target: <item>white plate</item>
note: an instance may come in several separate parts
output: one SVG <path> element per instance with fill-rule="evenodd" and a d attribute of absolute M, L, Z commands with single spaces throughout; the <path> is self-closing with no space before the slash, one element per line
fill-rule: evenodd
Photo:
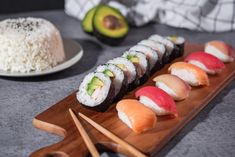
<path fill-rule="evenodd" d="M 15 77 L 27 77 L 40 76 L 50 74 L 61 71 L 70 67 L 77 63 L 82 57 L 83 55 L 83 50 L 80 44 L 77 42 L 73 40 L 69 39 L 63 38 L 64 49 L 66 57 L 64 61 L 56 66 L 50 69 L 39 72 L 35 72 L 35 71 L 27 73 L 11 72 L 8 71 L 8 72 L 1 70 L 0 71 L 0 76 Z"/>

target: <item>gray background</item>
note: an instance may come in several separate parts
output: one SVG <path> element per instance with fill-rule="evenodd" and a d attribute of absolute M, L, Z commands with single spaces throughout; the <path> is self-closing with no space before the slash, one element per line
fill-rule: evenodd
<path fill-rule="evenodd" d="M 47 19 L 54 23 L 59 29 L 63 36 L 76 39 L 83 46 L 85 53 L 81 61 L 74 66 L 65 71 L 43 77 L 18 79 L 0 77 L 0 157 L 23 157 L 27 156 L 32 152 L 44 146 L 49 145 L 61 140 L 60 137 L 43 132 L 34 128 L 31 123 L 33 117 L 48 108 L 55 103 L 76 90 L 83 76 L 94 69 L 95 66 L 104 63 L 110 59 L 121 55 L 125 49 L 133 45 L 142 39 L 147 38 L 150 34 L 157 33 L 164 35 L 168 35 L 177 34 L 185 37 L 188 41 L 196 43 L 204 43 L 209 40 L 220 39 L 235 46 L 235 32 L 217 33 L 217 34 L 193 32 L 186 30 L 173 28 L 157 24 L 153 24 L 140 28 L 132 28 L 126 40 L 119 47 L 112 47 L 104 45 L 99 42 L 94 38 L 83 33 L 80 26 L 80 22 L 66 15 L 63 11 L 45 11 L 6 15 L 0 15 L 0 20 L 11 17 L 28 16 L 42 17 Z M 159 152 L 157 156 L 177 157 L 188 156 L 198 157 L 199 156 L 207 157 L 216 156 L 224 156 L 229 157 L 235 155 L 235 102 L 235 81 L 233 81 L 186 127 L 168 143 L 166 147 Z"/>

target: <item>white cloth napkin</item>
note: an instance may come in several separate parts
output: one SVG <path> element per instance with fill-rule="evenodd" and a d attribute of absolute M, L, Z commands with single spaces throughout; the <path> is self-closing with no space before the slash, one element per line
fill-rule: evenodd
<path fill-rule="evenodd" d="M 125 15 L 130 23 L 137 26 L 141 26 L 150 22 L 153 21 L 165 24 L 171 26 L 180 28 L 184 28 L 192 30 L 211 32 L 217 32 L 230 31 L 235 30 L 235 0 L 128 0 L 122 0 L 110 1 L 106 0 L 105 2 L 115 7 L 119 8 L 121 12 Z M 66 13 L 79 19 L 82 19 L 87 11 L 94 6 L 101 2 L 101 0 L 66 0 L 65 7 Z"/>

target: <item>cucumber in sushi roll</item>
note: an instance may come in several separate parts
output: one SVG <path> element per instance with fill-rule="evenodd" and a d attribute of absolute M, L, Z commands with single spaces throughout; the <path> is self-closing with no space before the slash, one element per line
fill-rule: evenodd
<path fill-rule="evenodd" d="M 123 57 L 118 57 L 113 59 L 107 62 L 110 64 L 113 64 L 117 66 L 123 71 L 127 78 L 128 88 L 128 90 L 131 90 L 135 88 L 139 83 L 139 81 L 137 77 L 137 72 L 135 67 L 133 63 L 127 59 Z"/>
<path fill-rule="evenodd" d="M 113 85 L 111 80 L 109 77 L 102 73 L 96 72 L 92 72 L 85 76 L 82 82 L 79 87 L 79 89 L 76 95 L 79 102 L 86 107 L 99 111 L 103 112 L 107 110 L 111 103 L 113 99 L 115 93 Z"/>
<path fill-rule="evenodd" d="M 150 35 L 149 39 L 154 41 L 157 42 L 158 42 L 164 45 L 166 49 L 167 53 L 166 51 L 166 57 L 164 61 L 164 63 L 168 63 L 172 60 L 174 59 L 174 53 L 173 49 L 174 51 L 174 46 L 173 42 L 172 42 L 169 40 L 159 35 L 156 34 L 151 36 Z"/>
<path fill-rule="evenodd" d="M 166 38 L 170 40 L 174 43 L 175 47 L 175 51 L 177 52 L 178 50 L 178 53 L 176 53 L 176 57 L 180 57 L 183 56 L 184 52 L 184 48 L 185 40 L 183 37 L 179 36 L 169 36 Z"/>
<path fill-rule="evenodd" d="M 142 45 L 147 46 L 153 49 L 157 52 L 159 57 L 160 67 L 161 68 L 163 67 L 165 63 L 164 61 L 166 57 L 166 50 L 164 45 L 160 43 L 156 42 L 152 40 L 143 40 L 139 42 L 138 45 Z"/>
<path fill-rule="evenodd" d="M 136 45 L 132 47 L 128 50 L 133 51 L 131 50 L 135 51 L 140 52 L 144 54 L 145 54 L 145 55 L 148 60 L 150 68 L 151 73 L 153 73 L 160 69 L 160 64 L 158 55 L 156 51 L 151 48 L 147 46 L 141 45 Z"/>
<path fill-rule="evenodd" d="M 149 77 L 149 65 L 148 61 L 146 57 L 143 53 L 135 51 L 131 50 L 133 51 L 128 51 L 124 52 L 122 57 L 126 58 L 132 62 L 135 66 L 137 70 L 137 76 L 140 82 L 140 84 L 143 84 Z"/>
<path fill-rule="evenodd" d="M 109 77 L 110 77 L 115 88 L 114 101 L 120 100 L 123 97 L 127 90 L 127 78 L 122 70 L 115 65 L 111 64 L 105 64 L 97 67 L 96 72 L 100 72 L 103 73 Z"/>

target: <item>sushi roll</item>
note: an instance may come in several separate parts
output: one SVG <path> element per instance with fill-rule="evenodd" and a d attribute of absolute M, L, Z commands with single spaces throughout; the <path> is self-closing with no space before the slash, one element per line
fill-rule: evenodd
<path fill-rule="evenodd" d="M 186 57 L 185 61 L 189 63 L 197 66 L 205 71 L 206 73 L 214 75 L 212 74 L 215 74 L 220 73 L 225 66 L 223 62 L 216 57 L 210 54 L 203 52 L 195 52 L 190 54 Z"/>
<path fill-rule="evenodd" d="M 171 115 L 178 116 L 178 115 L 175 102 L 174 101 L 166 92 L 161 89 L 157 87 L 151 86 L 147 86 L 138 90 L 135 94 L 136 98 L 139 98 L 139 100 L 142 104 L 146 106 L 156 113 L 158 116 L 167 115 Z"/>
<path fill-rule="evenodd" d="M 234 59 L 231 53 L 231 49 L 230 48 L 227 44 L 222 41 L 209 41 L 211 42 L 207 42 L 205 46 L 205 52 L 210 54 L 216 57 L 222 61 L 226 63 L 229 62 L 233 62 Z"/>
<path fill-rule="evenodd" d="M 159 43 L 152 40 L 143 40 L 139 42 L 138 45 L 142 45 L 147 46 L 153 49 L 157 52 L 159 58 L 160 68 L 161 68 L 163 67 L 165 62 L 163 61 L 166 60 L 166 50 L 164 45 Z"/>
<path fill-rule="evenodd" d="M 178 77 L 174 75 L 167 74 L 163 74 L 163 75 L 158 76 L 153 79 L 154 82 L 155 80 L 155 86 L 163 90 L 173 98 L 174 100 L 179 101 L 183 100 L 188 97 L 191 90 L 191 88 L 188 84 Z"/>
<path fill-rule="evenodd" d="M 168 70 L 172 75 L 176 75 L 177 76 L 192 86 L 197 86 L 204 85 L 209 86 L 209 82 L 208 75 L 200 68 L 192 64 L 191 64 L 184 62 L 176 62 L 170 66 Z"/>
<path fill-rule="evenodd" d="M 156 42 L 160 43 L 164 45 L 166 49 L 166 55 L 164 63 L 165 61 L 165 65 L 166 64 L 170 62 L 170 61 L 174 59 L 173 57 L 175 56 L 172 57 L 174 48 L 174 44 L 169 40 L 159 35 L 156 34 L 151 36 L 150 35 L 149 40 L 152 40 Z"/>
<path fill-rule="evenodd" d="M 127 90 L 127 78 L 122 70 L 116 66 L 112 64 L 104 64 L 106 65 L 101 65 L 97 67 L 96 72 L 99 72 L 103 73 L 109 77 L 112 81 L 115 88 L 114 101 L 116 101 L 122 98 L 126 92 Z"/>
<path fill-rule="evenodd" d="M 82 82 L 79 87 L 79 89 L 76 95 L 77 99 L 80 103 L 86 107 L 97 110 L 98 111 L 104 112 L 108 108 L 114 97 L 114 87 L 113 87 L 111 79 L 109 77 L 102 73 L 96 72 L 92 72 L 85 76 Z"/>
<path fill-rule="evenodd" d="M 149 63 L 151 73 L 153 73 L 160 69 L 160 65 L 158 55 L 156 51 L 149 47 L 142 45 L 136 45 L 132 47 L 128 50 L 133 51 L 135 51 L 140 52 L 146 55 L 147 58 Z"/>
<path fill-rule="evenodd" d="M 120 68 L 123 71 L 127 78 L 128 88 L 129 91 L 134 89 L 139 83 L 138 76 L 137 78 L 137 73 L 135 65 L 130 61 L 127 59 L 123 57 L 118 57 L 113 59 L 107 62 L 110 64 L 113 64 Z"/>
<path fill-rule="evenodd" d="M 133 51 L 127 51 L 123 53 L 122 57 L 126 58 L 134 64 L 136 68 L 137 72 L 137 76 L 140 82 L 140 84 L 142 84 L 147 81 L 147 80 L 149 77 L 149 65 L 148 61 L 146 57 L 143 53 L 135 51 L 131 50 Z"/>
<path fill-rule="evenodd" d="M 133 99 L 126 99 L 119 101 L 116 106 L 116 107 L 118 114 L 119 119 L 124 123 L 136 133 L 139 134 L 148 130 L 150 130 L 155 127 L 157 121 L 157 117 L 156 117 L 154 112 L 148 108 L 146 107 L 138 101 Z"/>
<path fill-rule="evenodd" d="M 183 37 L 179 36 L 170 36 L 166 37 L 167 39 L 174 43 L 174 48 L 173 52 L 174 50 L 173 54 L 175 55 L 173 55 L 175 58 L 183 56 L 184 52 L 185 39 Z"/>

